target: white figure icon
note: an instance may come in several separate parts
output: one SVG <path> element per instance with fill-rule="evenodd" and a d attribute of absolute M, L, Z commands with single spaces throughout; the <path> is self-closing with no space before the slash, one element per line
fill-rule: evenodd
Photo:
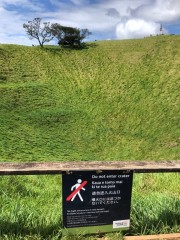
<path fill-rule="evenodd" d="M 81 189 L 84 190 L 86 189 L 82 187 L 79 191 L 75 194 L 71 200 L 72 201 L 74 201 L 75 197 L 78 195 L 81 201 L 83 201 L 83 199 L 80 193 L 80 191 Z M 71 191 L 73 191 L 74 187 L 76 189 L 81 185 L 82 181 L 81 179 L 78 179 L 76 184 L 71 187 Z"/>

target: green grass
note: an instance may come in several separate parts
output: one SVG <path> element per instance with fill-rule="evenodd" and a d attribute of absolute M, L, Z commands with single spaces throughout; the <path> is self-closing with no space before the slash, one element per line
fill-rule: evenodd
<path fill-rule="evenodd" d="M 62 218 L 61 214 L 62 210 L 61 206 L 62 202 L 61 195 L 61 175 L 57 176 L 7 176 L 1 177 L 0 202 L 0 207 L 1 211 L 0 218 L 0 239 L 55 239 L 72 240 L 79 239 L 86 240 L 97 239 L 98 236 L 88 235 L 90 236 L 83 236 L 79 235 L 75 236 L 62 236 Z M 178 182 L 179 175 L 174 173 L 159 174 L 136 174 L 134 178 L 131 212 L 131 225 L 130 230 L 122 233 L 120 232 L 100 235 L 108 239 L 120 239 L 121 235 L 133 235 L 150 234 L 167 233 L 180 232 L 180 225 L 179 216 L 180 212 L 179 207 L 180 201 L 179 197 L 180 189 Z"/>
<path fill-rule="evenodd" d="M 29 47 L 13 45 L 0 45 L 0 162 L 7 162 L 46 161 L 89 160 L 178 160 L 180 155 L 179 121 L 180 36 L 160 36 L 137 40 L 113 41 L 105 41 L 88 44 L 87 48 L 80 50 L 64 49 L 54 46 L 46 46 L 43 50 L 39 47 Z M 0 239 L 60 239 L 62 234 L 61 221 L 61 181 L 60 176 L 10 176 L 0 177 Z M 132 222 L 130 230 L 126 234 L 143 234 L 175 232 L 179 231 L 178 213 L 179 193 L 178 174 L 137 174 L 134 181 L 132 205 Z M 97 239 L 93 236 L 68 236 L 61 239 Z M 116 240 L 121 238 L 121 233 L 115 234 L 106 234 L 105 237 Z"/>
<path fill-rule="evenodd" d="M 0 142 L 0 158 L 4 161 L 37 161 L 74 159 L 75 160 L 112 160 L 116 159 L 131 160 L 139 159 L 143 160 L 178 159 L 179 153 L 179 128 L 178 124 L 179 116 L 179 67 L 180 63 L 179 36 L 166 36 L 141 40 L 111 41 L 100 42 L 83 50 L 64 50 L 57 47 L 47 47 L 43 49 L 36 47 L 28 47 L 12 45 L 1 45 L 0 93 L 1 97 L 0 106 L 0 128 L 2 136 Z"/>

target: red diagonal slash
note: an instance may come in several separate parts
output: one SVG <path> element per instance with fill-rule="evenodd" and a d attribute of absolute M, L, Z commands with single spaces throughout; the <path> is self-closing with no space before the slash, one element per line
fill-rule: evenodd
<path fill-rule="evenodd" d="M 87 181 L 83 181 L 81 185 L 70 194 L 66 199 L 66 201 L 70 201 L 73 196 L 84 187 L 87 183 Z"/>

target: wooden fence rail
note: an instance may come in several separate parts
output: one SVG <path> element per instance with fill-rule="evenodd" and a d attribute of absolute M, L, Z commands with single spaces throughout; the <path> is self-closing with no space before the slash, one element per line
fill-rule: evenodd
<path fill-rule="evenodd" d="M 36 162 L 24 163 L 26 162 L 20 163 L 0 163 L 0 175 L 28 175 L 51 174 L 59 174 L 63 171 L 75 171 L 79 170 L 82 171 L 95 170 L 99 171 L 104 170 L 132 170 L 136 173 L 144 173 L 167 172 L 180 172 L 180 160 L 173 160 L 171 161 L 145 161 L 147 162 L 141 161 L 110 161 L 112 162 L 106 161 L 76 161 L 62 162 L 64 161 L 58 162 Z"/>
<path fill-rule="evenodd" d="M 128 236 L 123 238 L 123 240 L 180 240 L 180 233 L 172 233 L 170 234 L 164 234 L 154 235 L 138 236 Z"/>

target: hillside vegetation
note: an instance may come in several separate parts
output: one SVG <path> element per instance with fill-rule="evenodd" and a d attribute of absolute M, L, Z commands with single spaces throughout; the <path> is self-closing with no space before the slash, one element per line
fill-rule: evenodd
<path fill-rule="evenodd" d="M 144 160 L 179 159 L 179 128 L 178 124 L 179 104 L 178 96 L 180 75 L 180 36 L 159 36 L 138 40 L 96 42 L 88 44 L 86 49 L 78 50 L 64 49 L 54 46 L 46 46 L 44 50 L 39 47 L 32 47 L 12 45 L 0 45 L 0 129 L 1 133 L 0 146 L 0 161 L 26 161 L 91 160 L 121 160 L 136 159 Z"/>
<path fill-rule="evenodd" d="M 159 36 L 139 40 L 107 41 L 88 43 L 86 48 L 81 50 L 65 49 L 56 46 L 34 47 L 11 45 L 0 45 L 0 161 L 4 162 L 90 160 L 176 160 L 180 157 L 179 116 L 180 44 L 180 36 Z M 101 239 L 100 236 L 62 236 L 61 193 L 61 176 L 0 176 L 0 240 L 24 240 L 55 240 L 59 239 L 68 240 L 90 240 Z M 131 226 L 129 231 L 105 234 L 102 239 L 112 240 L 120 240 L 122 235 L 135 235 L 180 232 L 179 212 L 180 198 L 179 200 L 180 186 L 178 182 L 178 173 L 156 174 L 134 174 L 131 213 Z"/>

